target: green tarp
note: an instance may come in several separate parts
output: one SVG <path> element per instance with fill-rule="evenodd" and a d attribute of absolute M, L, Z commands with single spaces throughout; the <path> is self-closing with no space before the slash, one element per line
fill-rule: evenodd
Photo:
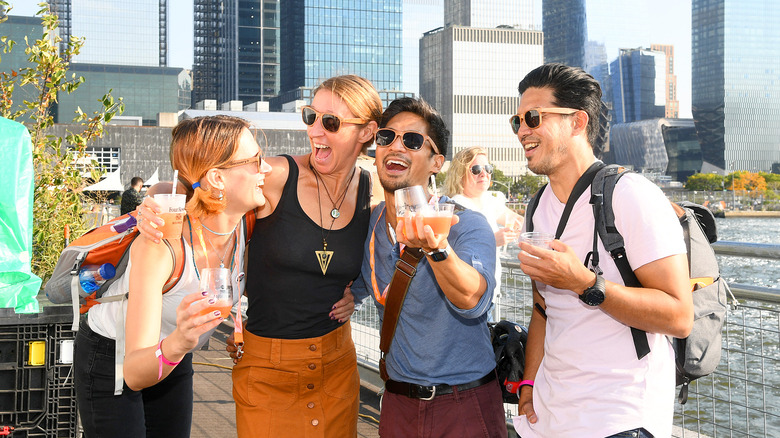
<path fill-rule="evenodd" d="M 39 311 L 39 305 L 36 298 L 41 285 L 41 279 L 32 273 L 31 268 L 33 217 L 34 172 L 32 158 L 32 146 L 29 133 L 25 126 L 19 123 L 0 117 L 0 308 L 13 308 L 18 313 L 34 313 Z"/>

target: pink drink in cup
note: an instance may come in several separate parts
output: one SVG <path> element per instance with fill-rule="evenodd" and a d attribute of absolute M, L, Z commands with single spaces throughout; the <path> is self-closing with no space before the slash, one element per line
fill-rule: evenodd
<path fill-rule="evenodd" d="M 215 299 L 216 302 L 200 312 L 200 316 L 219 310 L 223 319 L 227 319 L 233 306 L 233 290 L 229 268 L 203 268 L 200 272 L 200 289 L 208 293 L 205 299 Z"/>
<path fill-rule="evenodd" d="M 159 230 L 163 233 L 163 239 L 179 239 L 181 235 L 184 216 L 186 212 L 185 208 L 186 200 L 186 195 L 182 194 L 156 194 L 153 199 L 160 205 L 161 209 L 160 217 L 166 222 Z"/>

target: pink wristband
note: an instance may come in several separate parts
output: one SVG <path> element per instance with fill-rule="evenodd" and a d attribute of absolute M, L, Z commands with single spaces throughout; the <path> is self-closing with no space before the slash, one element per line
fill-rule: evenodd
<path fill-rule="evenodd" d="M 532 380 L 524 380 L 520 382 L 519 386 L 520 388 L 523 386 L 529 386 L 533 387 L 534 385 L 534 381 Z"/>
<path fill-rule="evenodd" d="M 181 361 L 173 362 L 166 359 L 162 352 L 161 347 L 162 343 L 164 339 L 158 343 L 158 345 L 155 354 L 157 356 L 159 365 L 158 372 L 158 381 L 162 379 L 163 363 L 170 366 L 174 366 L 178 365 Z"/>

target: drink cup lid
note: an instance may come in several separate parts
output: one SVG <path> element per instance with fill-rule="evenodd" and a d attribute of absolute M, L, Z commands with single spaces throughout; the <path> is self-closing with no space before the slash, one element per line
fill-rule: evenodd
<path fill-rule="evenodd" d="M 101 265 L 98 271 L 101 277 L 106 280 L 114 277 L 116 273 L 115 267 L 110 263 L 106 263 L 102 265 Z"/>

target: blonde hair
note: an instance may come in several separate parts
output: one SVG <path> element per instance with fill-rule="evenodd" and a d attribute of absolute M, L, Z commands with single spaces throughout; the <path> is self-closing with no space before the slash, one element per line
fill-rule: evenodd
<path fill-rule="evenodd" d="M 446 175 L 445 184 L 445 194 L 450 197 L 463 193 L 463 179 L 469 166 L 478 155 L 483 155 L 487 157 L 487 151 L 480 147 L 473 147 L 459 151 L 453 158 Z"/>
<path fill-rule="evenodd" d="M 229 162 L 238 149 L 244 129 L 249 129 L 249 123 L 245 120 L 234 117 L 219 115 L 213 116 L 199 117 L 182 121 L 172 130 L 172 139 L 170 151 L 170 157 L 173 168 L 178 170 L 178 182 L 182 183 L 186 191 L 187 197 L 186 209 L 190 215 L 195 216 L 218 214 L 225 210 L 226 202 L 217 190 L 204 184 L 197 189 L 193 189 L 192 185 L 202 179 L 210 169 L 222 166 Z"/>
<path fill-rule="evenodd" d="M 367 123 L 371 121 L 379 122 L 382 115 L 382 101 L 378 93 L 370 81 L 357 75 L 344 75 L 330 78 L 324 81 L 316 87 L 312 95 L 314 96 L 320 90 L 325 89 L 330 91 L 342 99 L 354 116 L 363 120 Z M 361 153 L 365 153 L 374 141 L 373 137 L 368 141 L 362 145 Z"/>

